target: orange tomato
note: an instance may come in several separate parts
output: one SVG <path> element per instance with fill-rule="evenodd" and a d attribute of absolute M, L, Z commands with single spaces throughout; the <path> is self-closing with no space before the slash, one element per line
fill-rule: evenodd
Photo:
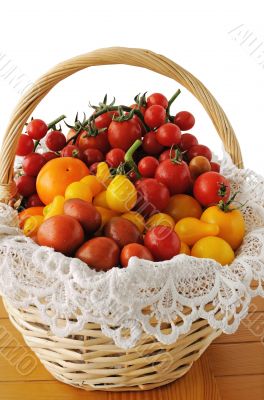
<path fill-rule="evenodd" d="M 180 219 L 184 218 L 189 217 L 197 218 L 199 219 L 202 213 L 202 209 L 201 206 L 198 201 L 191 196 L 184 194 L 176 194 L 170 198 L 169 203 L 167 207 L 163 212 L 169 214 L 177 223 Z"/>
<path fill-rule="evenodd" d="M 181 241 L 181 245 L 179 254 L 182 254 L 191 255 L 191 250 L 189 246 L 184 242 Z"/>
<path fill-rule="evenodd" d="M 39 207 L 39 206 L 37 207 L 31 207 L 26 209 L 22 211 L 18 214 L 19 220 L 19 224 L 20 228 L 23 228 L 25 222 L 29 217 L 37 215 L 42 215 L 44 207 Z"/>
<path fill-rule="evenodd" d="M 60 195 L 64 196 L 67 186 L 73 182 L 80 181 L 84 177 L 89 174 L 89 170 L 85 164 L 80 160 L 76 158 L 68 157 L 63 157 L 50 160 L 40 171 L 38 175 L 36 184 L 37 192 L 42 202 L 47 205 L 47 204 L 51 203 L 56 195 Z"/>

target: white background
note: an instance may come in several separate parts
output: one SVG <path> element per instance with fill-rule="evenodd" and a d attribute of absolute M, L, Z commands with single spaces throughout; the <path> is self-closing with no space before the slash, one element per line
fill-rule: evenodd
<path fill-rule="evenodd" d="M 201 80 L 215 96 L 227 114 L 235 130 L 240 142 L 246 166 L 264 175 L 263 153 L 264 135 L 263 121 L 264 53 L 263 2 L 259 1 L 244 2 L 240 1 L 181 1 L 108 1 L 104 0 L 86 1 L 18 1 L 1 2 L 0 45 L 0 137 L 2 138 L 12 109 L 21 95 L 21 90 L 58 62 L 76 55 L 101 47 L 116 46 L 143 47 L 163 54 L 180 64 Z M 89 113 L 88 102 L 95 103 L 102 99 L 106 92 L 111 96 L 115 95 L 119 103 L 131 103 L 135 93 L 161 91 L 169 97 L 179 87 L 177 83 L 148 71 L 124 66 L 95 67 L 77 74 L 58 85 L 46 98 L 34 113 L 34 118 L 42 118 L 49 121 L 65 112 L 70 123 L 77 111 Z M 201 142 L 212 147 L 215 152 L 221 155 L 221 145 L 214 128 L 206 114 L 196 100 L 184 89 L 173 110 L 187 109 L 195 114 L 197 122 L 193 130 Z M 4 61 L 15 68 L 13 75 L 8 76 Z M 20 86 L 15 88 L 14 79 L 23 74 Z"/>

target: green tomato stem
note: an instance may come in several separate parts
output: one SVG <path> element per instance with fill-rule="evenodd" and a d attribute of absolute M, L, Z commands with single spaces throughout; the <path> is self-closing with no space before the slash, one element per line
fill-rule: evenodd
<path fill-rule="evenodd" d="M 48 125 L 48 129 L 52 129 L 50 128 L 57 126 L 55 125 L 67 117 L 64 115 L 62 115 L 60 116 L 54 120 L 49 123 Z"/>
<path fill-rule="evenodd" d="M 169 100 L 168 102 L 168 106 L 166 112 L 168 116 L 170 113 L 170 108 L 172 104 L 179 95 L 180 95 L 181 91 L 179 88 Z"/>
<path fill-rule="evenodd" d="M 138 139 L 133 144 L 127 151 L 125 155 L 124 160 L 136 174 L 137 178 L 140 178 L 141 176 L 139 172 L 136 164 L 133 158 L 133 155 L 136 150 L 142 145 L 142 141 Z"/>

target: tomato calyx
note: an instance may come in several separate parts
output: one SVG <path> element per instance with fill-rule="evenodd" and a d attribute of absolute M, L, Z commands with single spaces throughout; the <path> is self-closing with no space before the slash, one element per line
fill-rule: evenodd
<path fill-rule="evenodd" d="M 220 200 L 218 204 L 219 209 L 224 212 L 227 213 L 227 212 L 231 212 L 235 209 L 237 209 L 237 210 L 241 209 L 246 205 L 248 201 L 247 201 L 244 203 L 239 202 L 235 200 L 237 195 L 241 192 L 239 191 L 237 191 L 230 197 L 228 201 Z M 240 205 L 238 206 L 234 207 L 234 203 L 238 203 Z"/>
<path fill-rule="evenodd" d="M 113 121 L 120 122 L 128 121 L 132 119 L 135 113 L 135 110 L 133 109 L 130 110 L 132 111 L 126 112 L 124 111 L 122 107 L 123 106 L 118 106 L 118 115 L 114 115 L 112 119 Z"/>
<path fill-rule="evenodd" d="M 170 161 L 175 164 L 182 164 L 183 160 L 183 153 L 179 148 L 179 147 L 172 145 L 170 151 Z M 174 154 L 173 156 L 173 152 L 174 150 Z"/>
<path fill-rule="evenodd" d="M 138 108 L 140 111 L 141 107 L 145 107 L 147 106 L 146 95 L 147 92 L 144 92 L 142 96 L 141 93 L 138 93 L 134 98 L 135 103 L 138 105 Z"/>
<path fill-rule="evenodd" d="M 109 111 L 109 107 L 113 107 L 115 103 L 116 100 L 115 97 L 113 99 L 111 103 L 107 104 L 107 95 L 106 93 L 102 102 L 99 102 L 98 106 L 95 106 L 90 103 L 89 104 L 90 107 L 94 109 L 97 114 L 98 111 L 102 111 L 106 112 Z"/>
<path fill-rule="evenodd" d="M 170 108 L 172 104 L 180 94 L 181 92 L 181 91 L 179 88 L 172 96 L 169 100 L 168 102 L 168 106 L 166 110 L 166 113 L 169 119 L 169 120 L 173 122 L 174 117 L 170 117 Z"/>
<path fill-rule="evenodd" d="M 219 188 L 218 193 L 217 193 L 219 197 L 225 197 L 225 196 L 227 192 L 227 187 L 222 181 L 219 185 Z"/>

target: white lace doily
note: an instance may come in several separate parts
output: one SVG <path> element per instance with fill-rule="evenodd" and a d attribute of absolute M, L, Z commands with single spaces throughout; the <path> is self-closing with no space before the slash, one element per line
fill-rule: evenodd
<path fill-rule="evenodd" d="M 39 247 L 31 239 L 24 236 L 18 227 L 17 213 L 7 205 L 0 203 L 0 293 L 17 308 L 25 308 L 32 304 L 37 307 L 44 323 L 48 324 L 52 332 L 58 336 L 67 336 L 82 329 L 86 322 L 99 323 L 105 336 L 112 337 L 117 345 L 123 348 L 129 348 L 135 345 L 143 331 L 155 336 L 161 343 L 172 344 L 180 334 L 187 333 L 194 321 L 199 318 L 205 318 L 214 329 L 220 328 L 226 333 L 232 333 L 237 329 L 241 320 L 247 315 L 248 307 L 252 297 L 258 295 L 264 296 L 264 210 L 264 179 L 249 170 L 238 170 L 226 154 L 221 165 L 222 173 L 231 180 L 234 191 L 239 190 L 238 200 L 243 203 L 247 202 L 243 209 L 247 229 L 247 233 L 234 261 L 229 267 L 223 267 L 215 261 L 207 259 L 198 259 L 183 255 L 176 256 L 172 260 L 164 262 L 151 262 L 132 258 L 125 269 L 114 268 L 107 272 L 95 272 L 79 259 L 69 258 L 46 247 Z M 161 328 L 162 321 L 169 323 L 171 327 L 169 334 L 163 334 Z M 64 327 L 56 323 L 59 317 L 65 319 Z M 259 284 L 251 289 L 251 283 L 254 279 Z M 124 329 L 129 330 L 129 336 L 122 335 Z"/>

